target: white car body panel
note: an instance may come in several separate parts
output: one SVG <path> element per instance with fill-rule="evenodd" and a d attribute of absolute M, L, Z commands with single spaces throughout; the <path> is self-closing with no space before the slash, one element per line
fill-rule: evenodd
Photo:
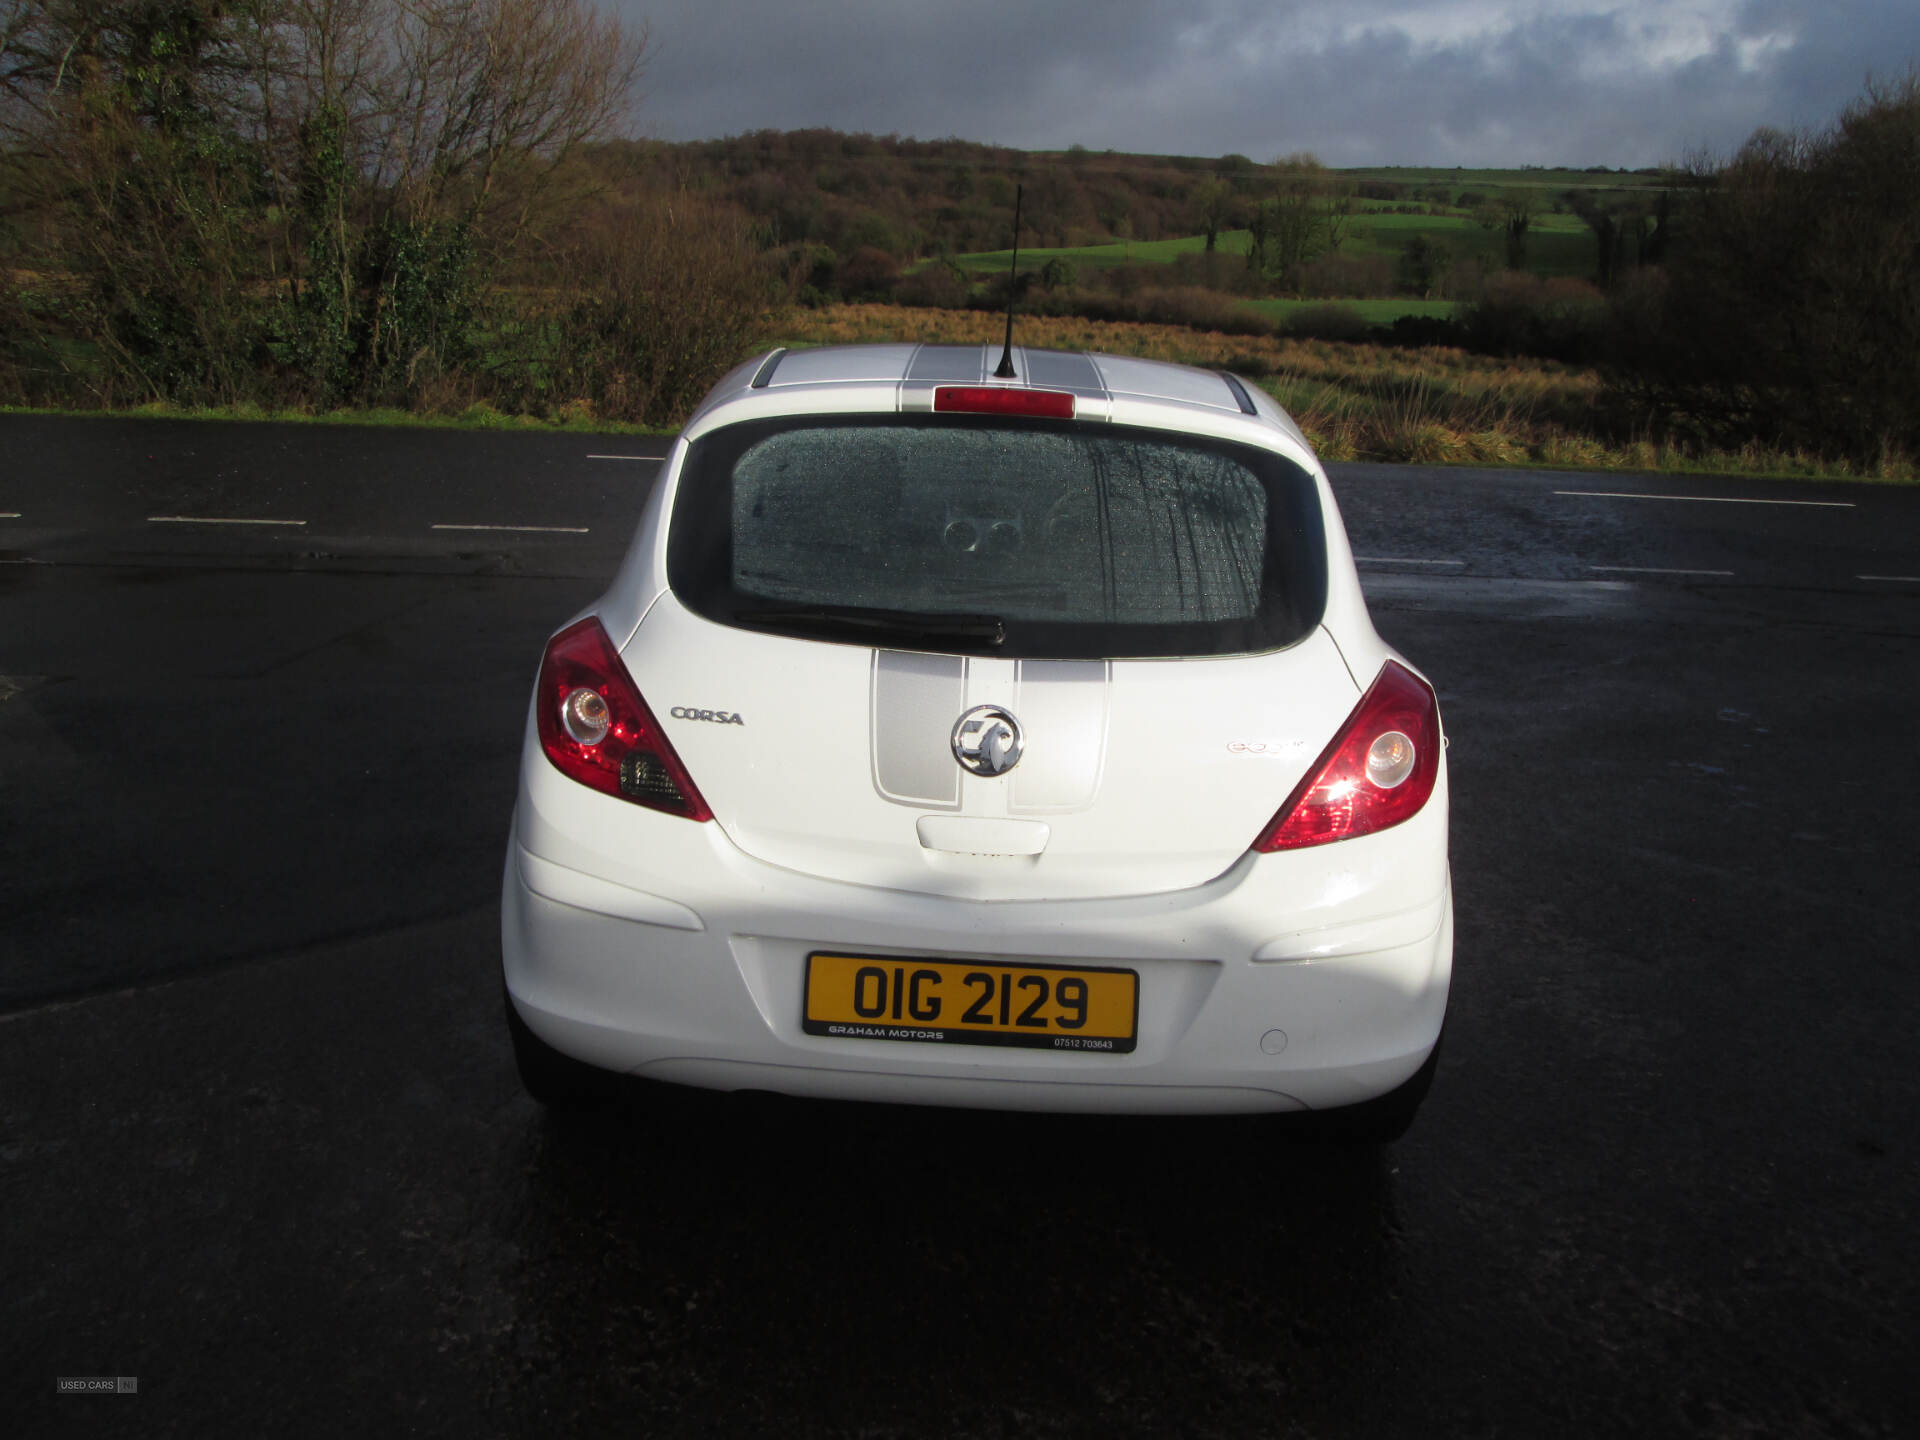
<path fill-rule="evenodd" d="M 1453 959 L 1445 764 L 1423 809 L 1386 831 L 1270 855 L 1248 850 L 1394 653 L 1373 630 L 1327 477 L 1291 420 L 1258 389 L 1184 366 L 1013 350 L 1019 376 L 1052 374 L 1076 396 L 1076 424 L 1156 428 L 1261 447 L 1287 457 L 1310 475 L 1323 512 L 1328 584 L 1322 621 L 1296 644 L 1262 655 L 1056 661 L 944 656 L 745 630 L 698 616 L 668 586 L 668 532 L 692 441 L 748 417 L 925 412 L 937 383 L 991 384 L 998 347 L 847 347 L 755 358 L 717 385 L 670 450 L 626 558 L 594 613 L 717 818 L 697 823 L 585 788 L 549 763 L 530 715 L 502 893 L 506 987 L 522 1020 L 547 1046 L 605 1069 L 719 1088 L 762 1088 L 802 1095 L 1028 1109 L 1202 1112 L 1310 1109 L 1356 1104 L 1394 1090 L 1428 1060 L 1443 1022 Z M 820 1036 L 801 1030 L 806 957 L 823 953 L 1131 967 L 1139 976 L 1137 1047 L 1125 1055 Z M 987 702 L 1011 708 L 1033 734 L 1020 766 L 993 780 L 963 774 L 943 752 L 947 729 L 962 711 Z"/>
<path fill-rule="evenodd" d="M 1246 850 L 1360 697 L 1341 656 L 1323 628 L 1291 649 L 1264 656 L 1215 659 L 1045 662 L 923 656 L 739 630 L 705 621 L 666 593 L 650 609 L 622 656 L 730 839 L 748 855 L 788 869 L 852 883 L 988 900 L 1086 898 L 1186 889 L 1220 875 Z M 917 840 L 916 821 L 931 811 L 958 817 L 1046 819 L 1051 835 L 1042 852 L 964 868 Z M 1018 768 L 999 780 L 966 775 L 946 751 L 955 716 L 982 703 L 1008 706 L 1034 736 Z M 897 669 L 916 663 L 947 670 L 900 696 Z M 935 771 L 923 780 L 902 764 L 885 773 L 891 754 L 908 749 Z M 738 714 L 742 725 L 679 718 L 676 711 Z"/>
<path fill-rule="evenodd" d="M 1451 970 L 1451 892 L 1443 854 L 1447 797 L 1439 791 L 1415 820 L 1371 836 L 1279 855 L 1242 854 L 1224 874 L 1189 890 L 1122 899 L 995 903 L 823 880 L 746 856 L 716 824 L 693 824 L 587 791 L 548 766 L 530 725 L 502 907 L 507 986 L 527 1023 L 549 1044 L 604 1068 L 648 1077 L 834 1098 L 911 1100 L 998 1108 L 1183 1112 L 1318 1108 L 1356 1103 L 1408 1079 L 1430 1052 L 1443 1018 Z M 813 1037 L 800 1032 L 800 978 L 807 953 L 824 950 L 916 957 L 1127 964 L 1140 971 L 1140 1037 L 1131 1055 L 988 1049 Z M 645 876 L 652 901 L 669 897 L 699 920 L 699 930 L 633 919 L 629 881 Z M 529 858 L 585 876 L 564 902 L 548 896 L 553 880 Z M 1275 1030 L 1286 1037 L 1278 1055 L 1261 1046 Z"/>

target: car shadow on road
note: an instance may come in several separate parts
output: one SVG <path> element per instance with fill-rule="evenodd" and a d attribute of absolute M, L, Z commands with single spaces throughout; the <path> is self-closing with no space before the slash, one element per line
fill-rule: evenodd
<path fill-rule="evenodd" d="M 1397 1236 L 1390 1157 L 1290 1141 L 1254 1120 L 1046 1116 L 810 1102 L 668 1090 L 638 1106 L 576 1119 L 534 1118 L 518 1160 L 526 1180 L 510 1230 L 517 1255 L 518 1375 L 502 1393 L 531 1408 L 604 1403 L 607 1416 L 651 1413 L 662 1424 L 697 1392 L 700 1412 L 723 1429 L 815 1415 L 827 1427 L 994 1433 L 1049 1414 L 1146 1433 L 1209 1412 L 1251 1418 L 1278 1399 L 1352 1417 L 1367 1379 L 1327 1357 L 1364 1348 L 1393 1324 Z M 630 1382 L 563 1402 L 540 1377 L 585 1366 Z"/>

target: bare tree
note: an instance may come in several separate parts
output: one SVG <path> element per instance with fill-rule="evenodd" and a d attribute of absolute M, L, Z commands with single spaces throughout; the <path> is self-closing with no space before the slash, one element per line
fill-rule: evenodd
<path fill-rule="evenodd" d="M 628 30 L 584 0 L 278 0 L 272 26 L 263 27 L 258 70 L 263 80 L 261 130 L 287 163 L 300 152 L 300 131 L 320 115 L 337 116 L 350 169 L 368 195 L 412 220 L 457 219 L 498 247 L 510 248 L 535 220 L 544 191 L 583 144 L 618 133 L 630 111 L 646 54 L 647 34 Z"/>
<path fill-rule="evenodd" d="M 530 196 L 583 141 L 609 133 L 626 117 L 647 42 L 576 0 L 388 0 L 393 22 L 391 59 L 380 76 L 369 121 L 378 147 L 374 175 L 422 215 L 450 208 L 474 220 L 493 209 L 509 236 L 525 228 Z"/>
<path fill-rule="evenodd" d="M 1205 252 L 1210 254 L 1216 250 L 1218 233 L 1229 224 L 1235 203 L 1235 196 L 1229 184 L 1215 177 L 1205 177 L 1196 183 L 1190 193 L 1190 200 L 1205 237 Z"/>
<path fill-rule="evenodd" d="M 1695 161 L 1659 286 L 1634 315 L 1625 315 L 1622 386 L 1641 390 L 1678 421 L 1728 441 L 1755 437 L 1851 456 L 1864 467 L 1885 469 L 1920 454 L 1920 175 L 1920 70 L 1898 81 L 1873 83 L 1831 129 L 1811 135 L 1760 130 L 1727 162 Z"/>
<path fill-rule="evenodd" d="M 1325 244 L 1326 232 L 1323 198 L 1331 182 L 1325 168 L 1314 154 L 1300 152 L 1280 157 L 1273 162 L 1269 196 L 1259 205 L 1260 265 L 1271 279 L 1282 285 L 1290 283 L 1300 267 L 1313 258 Z"/>
<path fill-rule="evenodd" d="M 565 298 L 551 316 L 560 342 L 546 362 L 571 392 L 590 401 L 597 416 L 666 425 L 683 416 L 720 374 L 747 350 L 769 295 L 769 277 L 757 260 L 746 214 L 698 194 L 655 191 L 617 201 L 576 226 L 557 248 L 558 287 Z"/>
<path fill-rule="evenodd" d="M 1354 190 L 1351 184 L 1335 181 L 1329 175 L 1321 197 L 1320 212 L 1322 231 L 1328 251 L 1337 253 L 1348 236 L 1356 206 Z"/>
<path fill-rule="evenodd" d="M 1443 293 L 1454 262 L 1454 253 L 1445 242 L 1430 236 L 1416 233 L 1404 244 L 1397 268 L 1399 277 L 1404 287 L 1425 300 L 1439 298 Z"/>
<path fill-rule="evenodd" d="M 555 203 L 582 146 L 620 130 L 642 69 L 647 40 L 582 0 L 0 0 L 0 136 L 22 192 L 53 228 L 48 264 L 84 283 L 88 299 L 72 313 L 81 330 L 144 390 L 159 395 L 198 387 L 223 400 L 234 379 L 272 362 L 342 395 L 403 392 L 458 345 L 490 270 L 565 207 Z M 290 310 L 271 316 L 258 303 L 263 283 Z"/>
<path fill-rule="evenodd" d="M 1532 191 L 1522 188 L 1511 188 L 1501 192 L 1499 199 L 1501 214 L 1501 227 L 1504 231 L 1507 268 L 1515 270 L 1524 269 L 1526 264 L 1526 235 L 1530 227 L 1535 203 Z"/>

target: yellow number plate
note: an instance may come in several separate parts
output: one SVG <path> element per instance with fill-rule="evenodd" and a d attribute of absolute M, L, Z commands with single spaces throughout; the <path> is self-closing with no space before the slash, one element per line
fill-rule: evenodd
<path fill-rule="evenodd" d="M 804 1031 L 818 1036 L 1017 1046 L 1112 1053 L 1131 1052 L 1135 1046 L 1138 980 L 1136 972 L 1126 969 L 1039 965 L 1012 965 L 813 953 L 808 959 Z"/>

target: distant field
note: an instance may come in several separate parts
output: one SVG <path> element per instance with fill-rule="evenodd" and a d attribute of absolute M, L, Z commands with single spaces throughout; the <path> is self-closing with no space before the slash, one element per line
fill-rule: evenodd
<path fill-rule="evenodd" d="M 1483 229 L 1468 216 L 1459 214 L 1421 214 L 1395 210 L 1363 211 L 1352 217 L 1353 232 L 1370 232 L 1376 241 L 1397 246 L 1414 233 L 1441 233 L 1453 235 L 1469 232 L 1497 234 Z M 1558 214 L 1547 211 L 1532 215 L 1528 234 L 1529 244 L 1542 233 L 1586 235 L 1588 227 L 1572 213 Z"/>
<path fill-rule="evenodd" d="M 1342 255 L 1396 257 L 1417 234 L 1445 242 L 1463 259 L 1478 258 L 1491 267 L 1504 266 L 1506 253 L 1504 232 L 1485 229 L 1468 217 L 1457 215 L 1419 215 L 1403 213 L 1370 213 L 1354 216 L 1351 235 L 1342 248 Z M 1596 265 L 1596 244 L 1586 226 L 1575 215 L 1547 213 L 1534 215 L 1526 237 L 1527 271 L 1544 276 L 1591 277 Z"/>
<path fill-rule="evenodd" d="M 1023 266 L 1029 259 L 1039 264 L 1052 257 L 1066 258 L 1076 265 L 1105 266 L 1166 263 L 1183 254 L 1202 254 L 1205 250 L 1204 235 L 1157 241 L 1122 241 L 1070 248 L 1020 247 Z M 1003 249 L 956 256 L 955 261 L 965 269 L 986 273 L 1006 270 L 1012 251 Z M 1241 256 L 1246 252 L 1248 233 L 1243 231 L 1221 232 L 1217 247 L 1220 253 Z"/>
<path fill-rule="evenodd" d="M 1463 259 L 1478 258 L 1491 268 L 1505 265 L 1505 240 L 1502 232 L 1484 229 L 1468 216 L 1453 214 L 1426 215 L 1383 211 L 1356 213 L 1339 254 L 1350 257 L 1395 259 L 1417 234 L 1443 241 Z M 1575 215 L 1546 212 L 1534 215 L 1527 236 L 1527 270 L 1538 275 L 1590 277 L 1596 266 L 1595 242 L 1586 226 Z M 1169 263 L 1178 256 L 1204 254 L 1203 235 L 1155 241 L 1127 241 L 1068 248 L 1020 248 L 1022 267 L 1043 265 L 1048 258 L 1060 256 L 1080 268 Z M 984 276 L 1006 270 L 1011 252 L 1005 249 L 953 257 L 963 269 Z M 1216 252 L 1235 259 L 1245 255 L 1250 237 L 1245 230 L 1221 232 Z"/>
<path fill-rule="evenodd" d="M 1662 173 L 1626 173 L 1572 169 L 1529 169 L 1516 170 L 1386 166 L 1335 170 L 1342 178 L 1355 181 L 1372 180 L 1399 184 L 1414 188 L 1442 185 L 1459 189 L 1529 188 L 1555 193 L 1571 189 L 1611 189 L 1654 190 L 1666 187 L 1670 183 Z"/>

